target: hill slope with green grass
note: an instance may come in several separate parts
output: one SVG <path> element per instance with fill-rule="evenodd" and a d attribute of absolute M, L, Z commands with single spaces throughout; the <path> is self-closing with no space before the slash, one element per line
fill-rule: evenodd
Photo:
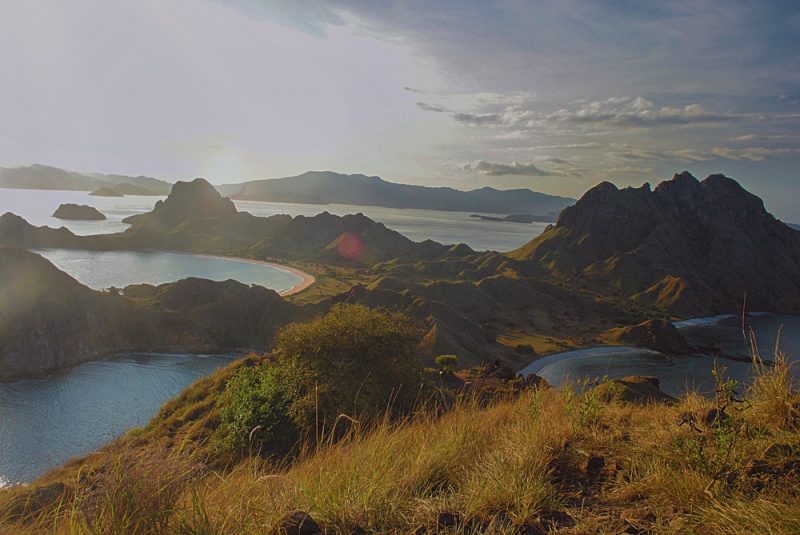
<path fill-rule="evenodd" d="M 0 492 L 0 522 L 15 533 L 321 533 L 557 533 L 794 534 L 800 527 L 800 397 L 794 392 L 787 366 L 780 361 L 775 368 L 763 369 L 746 392 L 723 380 L 714 400 L 689 394 L 677 400 L 645 401 L 654 389 L 648 380 L 613 381 L 595 389 L 580 385 L 559 390 L 540 387 L 489 399 L 464 398 L 448 408 L 440 405 L 417 410 L 410 419 L 382 418 L 369 425 L 350 419 L 345 433 L 320 440 L 281 462 L 251 452 L 223 463 L 195 447 L 210 432 L 169 436 L 176 429 L 217 427 L 226 401 L 225 380 L 243 369 L 241 362 L 198 382 L 165 408 L 145 429 L 133 432 L 88 459 L 77 461 L 29 486 Z M 298 524 L 305 524 L 310 531 L 299 531 Z"/>

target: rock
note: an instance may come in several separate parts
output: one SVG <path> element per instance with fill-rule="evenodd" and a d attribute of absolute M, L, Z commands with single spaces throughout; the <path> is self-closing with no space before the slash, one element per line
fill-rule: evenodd
<path fill-rule="evenodd" d="M 57 210 L 53 213 L 53 217 L 66 220 L 105 220 L 106 216 L 101 212 L 95 208 L 87 205 L 81 205 L 66 203 L 59 206 Z"/>
<path fill-rule="evenodd" d="M 674 403 L 676 399 L 660 390 L 659 380 L 655 377 L 643 376 L 632 376 L 613 380 L 602 384 L 597 387 L 601 399 L 606 402 L 615 401 L 644 404 L 651 403 Z"/>
<path fill-rule="evenodd" d="M 276 535 L 316 535 L 323 532 L 320 527 L 307 512 L 301 511 L 294 511 L 284 516 L 277 524 L 273 532 Z"/>
<path fill-rule="evenodd" d="M 689 346 L 684 338 L 671 322 L 661 319 L 646 321 L 634 326 L 611 329 L 602 336 L 604 340 L 611 343 L 625 345 L 631 345 L 653 349 L 667 354 L 684 354 L 689 352 Z"/>

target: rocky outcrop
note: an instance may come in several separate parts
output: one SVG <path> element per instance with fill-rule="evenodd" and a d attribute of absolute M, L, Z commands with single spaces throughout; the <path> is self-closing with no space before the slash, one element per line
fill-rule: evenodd
<path fill-rule="evenodd" d="M 213 218 L 230 216 L 237 213 L 237 209 L 230 199 L 222 197 L 213 186 L 204 179 L 198 178 L 190 182 L 178 182 L 174 185 L 170 194 L 165 200 L 157 202 L 153 210 L 149 213 L 136 215 L 127 218 L 122 221 L 134 226 L 147 227 L 162 231 L 168 231 L 188 220 L 196 218 Z"/>
<path fill-rule="evenodd" d="M 79 205 L 70 203 L 66 203 L 59 206 L 53 214 L 53 217 L 66 220 L 105 220 L 106 216 L 101 212 L 95 208 L 87 205 Z"/>
<path fill-rule="evenodd" d="M 603 341 L 611 344 L 630 345 L 652 349 L 669 354 L 681 354 L 689 352 L 689 345 L 674 325 L 666 320 L 661 319 L 657 320 L 648 320 L 637 325 L 612 329 L 605 332 L 601 337 Z"/>
<path fill-rule="evenodd" d="M 621 190 L 606 181 L 587 192 L 575 205 L 564 210 L 555 225 L 539 237 L 509 255 L 520 260 L 538 263 L 559 276 L 570 278 L 575 285 L 586 285 L 603 294 L 621 296 L 642 305 L 682 315 L 701 315 L 741 310 L 745 294 L 749 309 L 780 312 L 800 312 L 800 235 L 768 213 L 760 199 L 744 190 L 737 182 L 722 175 L 711 175 L 701 182 L 686 171 L 652 190 L 649 185 Z"/>

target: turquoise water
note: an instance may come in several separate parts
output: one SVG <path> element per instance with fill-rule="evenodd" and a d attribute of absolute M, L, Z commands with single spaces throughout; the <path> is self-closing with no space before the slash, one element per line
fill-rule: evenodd
<path fill-rule="evenodd" d="M 635 347 L 600 347 L 583 349 L 560 353 L 537 359 L 519 372 L 523 374 L 536 373 L 553 385 L 559 385 L 568 380 L 616 378 L 634 375 L 658 376 L 662 390 L 675 396 L 690 389 L 709 394 L 715 388 L 712 373 L 716 362 L 725 367 L 727 376 L 747 385 L 754 371 L 750 363 L 715 357 L 720 354 L 746 357 L 750 355 L 749 344 L 743 335 L 741 318 L 731 315 L 676 322 L 678 328 L 691 345 L 705 348 L 690 356 L 673 356 Z M 792 363 L 795 376 L 800 378 L 800 316 L 756 314 L 746 318 L 744 332 L 753 334 L 759 353 L 764 360 L 774 359 L 776 346 Z"/>
<path fill-rule="evenodd" d="M 360 212 L 415 241 L 430 239 L 445 244 L 464 243 L 476 250 L 488 250 L 507 251 L 520 247 L 543 232 L 546 224 L 540 223 L 527 224 L 483 221 L 470 217 L 471 213 L 404 209 L 343 205 L 319 205 L 241 201 L 234 201 L 238 209 L 259 216 L 281 214 L 313 216 L 325 211 L 338 215 L 354 214 Z M 0 189 L 0 213 L 13 212 L 36 226 L 65 227 L 80 235 L 121 232 L 130 227 L 121 221 L 128 216 L 149 211 L 160 197 L 148 197 L 132 196 L 120 198 L 94 197 L 85 192 L 6 189 Z M 106 221 L 71 221 L 55 219 L 51 215 L 60 204 L 67 202 L 94 206 L 106 215 Z"/>
<path fill-rule="evenodd" d="M 19 381 L 0 385 L 0 486 L 28 481 L 76 456 L 90 453 L 131 428 L 145 425 L 163 403 L 175 396 L 191 383 L 231 361 L 231 357 L 222 356 L 126 354 L 99 361 L 86 363 L 43 379 Z"/>
<path fill-rule="evenodd" d="M 244 260 L 158 251 L 93 251 L 58 249 L 36 250 L 57 267 L 91 288 L 104 289 L 113 286 L 119 288 L 132 284 L 145 283 L 156 285 L 189 277 L 196 277 L 219 281 L 231 279 L 247 284 L 256 284 L 281 292 L 288 290 L 303 281 L 301 277 L 289 271 L 267 265 Z"/>

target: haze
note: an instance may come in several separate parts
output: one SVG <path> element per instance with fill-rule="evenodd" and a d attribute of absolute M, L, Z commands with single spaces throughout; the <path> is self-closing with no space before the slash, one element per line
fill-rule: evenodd
<path fill-rule="evenodd" d="M 0 10 L 1 166 L 24 165 L 36 162 L 82 171 L 149 175 L 172 180 L 203 175 L 216 184 L 259 178 L 295 175 L 312 168 L 380 176 L 391 181 L 467 188 L 489 185 L 502 189 L 525 187 L 551 194 L 577 196 L 602 179 L 624 186 L 663 179 L 684 168 L 700 176 L 717 171 L 736 178 L 781 219 L 800 221 L 796 197 L 800 159 L 800 8 L 796 2 L 523 2 L 421 2 L 202 0 L 111 2 L 99 0 L 5 0 Z"/>

